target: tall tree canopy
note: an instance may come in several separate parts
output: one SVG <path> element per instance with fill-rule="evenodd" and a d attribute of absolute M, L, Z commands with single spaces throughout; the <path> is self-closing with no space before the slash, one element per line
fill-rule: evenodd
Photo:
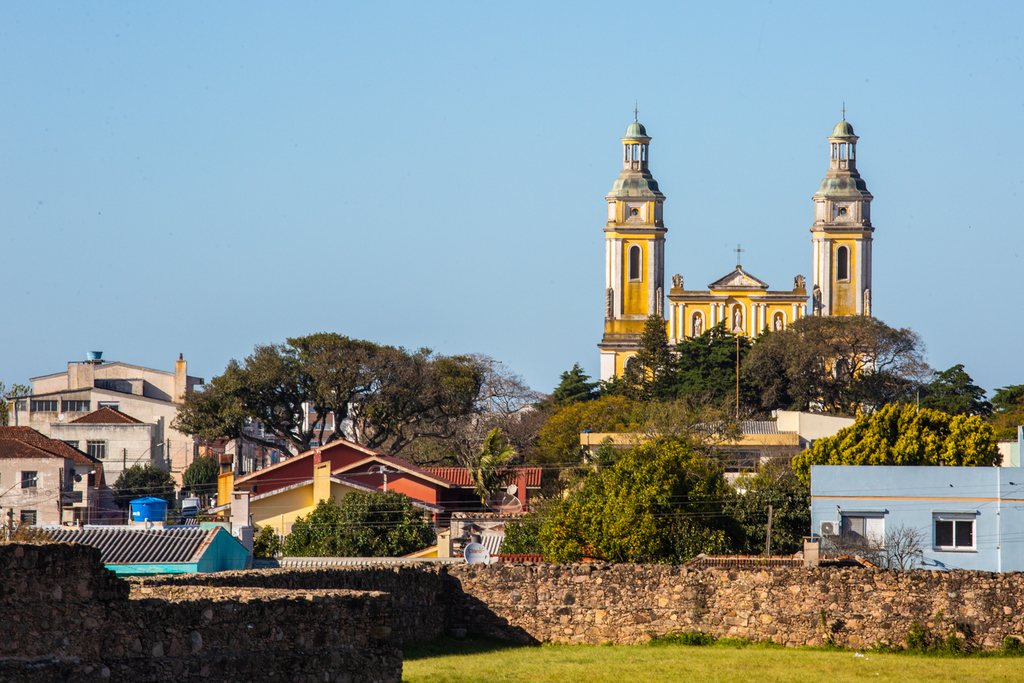
<path fill-rule="evenodd" d="M 152 465 L 141 465 L 137 464 L 127 469 L 123 470 L 112 487 L 114 494 L 114 502 L 122 509 L 126 508 L 131 500 L 146 497 L 154 497 L 161 498 L 167 501 L 169 505 L 173 505 L 175 498 L 175 483 L 173 478 L 167 471 Z"/>
<path fill-rule="evenodd" d="M 0 426 L 5 426 L 9 424 L 11 410 L 9 401 L 7 399 L 8 396 L 24 396 L 31 393 L 31 386 L 16 383 L 12 384 L 9 390 L 5 387 L 4 382 L 0 382 Z"/>
<path fill-rule="evenodd" d="M 324 432 L 331 414 L 337 426 L 350 419 L 356 441 L 364 445 L 397 453 L 419 437 L 451 438 L 459 419 L 474 411 L 484 378 L 480 366 L 467 357 L 434 355 L 428 348 L 413 352 L 329 333 L 321 333 L 286 340 L 286 344 L 258 345 L 242 364 L 232 359 L 222 375 L 216 377 L 201 391 L 188 393 L 174 425 L 180 431 L 209 439 L 220 437 L 240 438 L 274 447 L 278 445 L 243 428 L 250 419 L 260 420 L 270 434 L 274 434 L 299 452 L 309 449 L 311 441 L 328 442 L 340 437 L 340 431 Z M 304 408 L 311 405 L 317 418 L 307 423 Z"/>
<path fill-rule="evenodd" d="M 1009 386 L 997 389 L 992 400 L 994 411 L 990 418 L 996 431 L 997 438 L 1012 439 L 1017 437 L 1017 427 L 1024 424 L 1024 385 L 1009 385 Z"/>
<path fill-rule="evenodd" d="M 699 396 L 718 403 L 731 403 L 735 401 L 736 392 L 737 354 L 741 364 L 745 359 L 751 347 L 751 342 L 747 337 L 734 335 L 725 329 L 725 323 L 708 329 L 700 336 L 682 341 L 677 345 L 668 390 L 673 397 Z M 747 377 L 740 376 L 740 402 L 747 406 L 753 398 L 753 390 Z"/>
<path fill-rule="evenodd" d="M 590 382 L 590 376 L 586 374 L 579 364 L 575 363 L 572 369 L 561 374 L 559 384 L 551 395 L 551 403 L 558 405 L 563 405 L 576 402 L 592 400 L 597 396 L 597 389 L 599 382 Z"/>
<path fill-rule="evenodd" d="M 809 482 L 811 465 L 938 465 L 941 461 L 950 466 L 993 466 L 1001 462 L 992 426 L 979 416 L 953 416 L 934 410 L 892 403 L 868 416 L 862 416 L 850 427 L 841 430 L 833 437 L 818 439 L 811 448 L 793 457 L 793 469 L 802 482 Z"/>
<path fill-rule="evenodd" d="M 870 316 L 806 317 L 795 322 L 787 330 L 763 334 L 748 354 L 742 370 L 755 389 L 763 409 L 792 408 L 805 410 L 816 404 L 827 412 L 853 414 L 864 408 L 872 410 L 912 394 L 929 370 L 923 359 L 923 344 L 917 334 L 908 329 L 895 329 Z"/>
<path fill-rule="evenodd" d="M 943 371 L 934 373 L 932 381 L 923 388 L 920 400 L 920 406 L 941 411 L 951 415 L 977 415 L 986 416 L 992 413 L 993 407 L 985 398 L 985 391 L 974 384 L 972 379 L 961 363 Z"/>

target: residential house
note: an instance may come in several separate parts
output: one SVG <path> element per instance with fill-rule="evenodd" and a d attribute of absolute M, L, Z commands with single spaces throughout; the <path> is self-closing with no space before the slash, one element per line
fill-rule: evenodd
<path fill-rule="evenodd" d="M 64 523 L 88 523 L 97 519 L 107 493 L 102 462 L 59 440 L 51 439 L 28 427 L 0 426 L 0 512 L 3 524 L 56 525 Z"/>
<path fill-rule="evenodd" d="M 886 545 L 894 534 L 903 530 L 915 531 L 921 540 L 922 566 L 931 569 L 958 569 L 992 571 L 1024 571 L 1024 546 L 1021 535 L 1024 524 L 1024 469 L 1004 467 L 883 466 L 812 466 L 811 471 L 811 531 L 813 535 L 843 547 L 855 548 L 857 544 Z"/>
<path fill-rule="evenodd" d="M 105 474 L 110 480 L 115 483 L 123 470 L 138 465 L 162 465 L 158 439 L 158 425 L 153 423 L 147 424 L 111 406 L 103 406 L 74 420 L 55 423 L 50 426 L 50 436 L 84 452 L 103 463 Z"/>
<path fill-rule="evenodd" d="M 204 380 L 187 375 L 187 363 L 180 355 L 173 372 L 152 369 L 121 362 L 103 362 L 99 352 L 91 352 L 88 360 L 68 362 L 67 371 L 31 378 L 32 394 L 11 397 L 12 409 L 10 419 L 12 425 L 31 427 L 47 436 L 51 436 L 52 426 L 73 421 L 100 408 L 109 407 L 154 427 L 153 453 L 127 453 L 127 460 L 148 458 L 169 470 L 180 484 L 182 471 L 195 457 L 196 444 L 191 436 L 182 434 L 171 427 L 186 394 Z M 112 448 L 107 448 L 108 458 L 113 455 Z"/>

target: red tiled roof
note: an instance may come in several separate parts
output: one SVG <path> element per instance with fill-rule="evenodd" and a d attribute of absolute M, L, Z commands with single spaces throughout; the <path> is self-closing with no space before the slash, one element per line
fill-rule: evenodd
<path fill-rule="evenodd" d="M 107 406 L 103 406 L 98 409 L 70 422 L 74 424 L 143 424 L 140 420 L 134 418 L 114 408 Z"/>
<path fill-rule="evenodd" d="M 459 487 L 471 487 L 475 486 L 471 471 L 467 468 L 455 467 L 425 467 L 425 471 L 435 476 L 449 480 Z M 541 475 L 542 469 L 538 467 L 519 467 L 505 476 L 505 484 L 515 484 L 518 476 L 525 475 L 527 488 L 537 488 L 541 486 Z"/>
<path fill-rule="evenodd" d="M 436 468 L 421 468 L 400 458 L 379 453 L 375 453 L 357 461 L 333 470 L 331 474 L 346 472 L 350 470 L 361 466 L 372 460 L 377 460 L 381 462 L 389 464 L 403 471 L 413 474 L 417 476 L 435 481 L 447 487 L 455 486 L 455 483 L 442 475 L 429 471 Z"/>
<path fill-rule="evenodd" d="M 52 457 L 72 458 L 76 463 L 85 464 L 99 464 L 99 461 L 59 440 L 48 438 L 32 428 L 28 427 L 0 426 L 0 441 L 7 442 L 13 441 L 26 444 Z M 38 454 L 29 456 L 23 455 L 10 457 L 47 457 Z"/>

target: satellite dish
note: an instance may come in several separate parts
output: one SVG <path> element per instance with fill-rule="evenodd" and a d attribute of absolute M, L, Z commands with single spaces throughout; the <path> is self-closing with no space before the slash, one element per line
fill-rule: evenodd
<path fill-rule="evenodd" d="M 511 496 L 515 496 L 518 491 L 518 487 L 514 484 L 510 484 L 506 489 L 506 493 Z"/>
<path fill-rule="evenodd" d="M 503 499 L 499 508 L 499 512 L 507 514 L 514 513 L 519 513 L 523 511 L 523 507 L 521 502 L 515 495 L 506 494 Z M 514 486 L 509 488 L 515 488 Z"/>
<path fill-rule="evenodd" d="M 82 480 L 82 476 L 77 474 L 74 476 L 74 480 L 76 483 L 80 483 Z"/>
<path fill-rule="evenodd" d="M 489 565 L 491 561 L 491 557 L 488 551 L 482 544 L 474 542 L 467 545 L 464 550 L 464 557 L 467 564 L 484 564 Z"/>
<path fill-rule="evenodd" d="M 58 415 L 58 421 L 61 422 L 65 421 L 65 414 L 61 413 L 59 414 Z"/>

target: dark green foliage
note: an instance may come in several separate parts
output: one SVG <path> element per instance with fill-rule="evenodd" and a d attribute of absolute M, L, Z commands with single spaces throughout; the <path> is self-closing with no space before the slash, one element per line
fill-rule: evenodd
<path fill-rule="evenodd" d="M 152 465 L 141 465 L 137 464 L 123 471 L 112 487 L 114 491 L 114 501 L 122 509 L 127 508 L 130 501 L 142 497 L 155 497 L 165 499 L 170 506 L 175 501 L 175 483 L 172 476 L 165 470 Z"/>
<path fill-rule="evenodd" d="M 657 398 L 664 398 L 670 381 L 673 362 L 668 343 L 667 328 L 664 319 L 658 315 L 649 315 L 642 332 L 637 354 L 627 360 L 624 373 L 620 380 L 604 384 L 604 393 L 621 395 L 636 400 L 651 400 Z"/>
<path fill-rule="evenodd" d="M 1002 650 L 1006 655 L 1019 656 L 1024 656 L 1024 643 L 1018 638 L 1012 635 L 1008 635 L 1003 639 Z"/>
<path fill-rule="evenodd" d="M 994 406 L 985 399 L 985 391 L 973 383 L 973 379 L 966 373 L 962 364 L 958 364 L 944 371 L 936 372 L 932 381 L 923 388 L 919 406 L 941 411 L 951 415 L 975 415 L 986 416 L 992 413 Z"/>
<path fill-rule="evenodd" d="M 312 512 L 296 521 L 281 550 L 287 556 L 329 557 L 334 556 L 357 557 L 397 557 L 422 549 L 434 542 L 434 533 L 421 510 L 414 508 L 411 500 L 403 494 L 392 492 L 355 492 L 347 494 L 339 507 L 333 499 L 321 500 Z"/>
<path fill-rule="evenodd" d="M 263 558 L 273 558 L 277 556 L 281 549 L 281 543 L 276 531 L 271 525 L 263 526 L 258 535 L 254 538 L 253 547 L 253 551 L 254 557 Z"/>
<path fill-rule="evenodd" d="M 741 366 L 751 347 L 748 337 L 733 335 L 725 329 L 725 323 L 706 330 L 701 336 L 680 342 L 676 347 L 676 354 L 667 390 L 673 397 L 700 396 L 716 403 L 734 403 L 736 394 L 737 348 Z M 754 399 L 754 390 L 747 378 L 741 375 L 740 382 L 740 401 L 742 405 L 750 405 Z"/>
<path fill-rule="evenodd" d="M 507 521 L 504 526 L 505 534 L 500 553 L 505 554 L 529 554 L 542 553 L 542 547 L 540 543 L 539 536 L 542 520 L 539 514 L 532 513 L 515 520 Z"/>
<path fill-rule="evenodd" d="M 480 451 L 472 462 L 468 463 L 474 480 L 474 491 L 480 498 L 482 504 L 486 504 L 489 497 L 503 487 L 505 475 L 511 471 L 514 461 L 518 458 L 518 454 L 514 448 L 503 441 L 500 429 L 494 428 L 487 436 Z"/>
<path fill-rule="evenodd" d="M 994 411 L 989 417 L 996 431 L 996 437 L 1002 439 L 1013 439 L 1017 437 L 1017 427 L 1024 424 L 1024 385 L 1009 385 L 1009 386 L 997 389 L 992 400 Z"/>
<path fill-rule="evenodd" d="M 802 540 L 810 527 L 810 500 L 809 487 L 799 480 L 786 462 L 764 464 L 757 472 L 741 477 L 736 483 L 736 487 L 744 492 L 737 491 L 725 511 L 734 518 L 742 531 L 742 536 L 737 539 L 737 551 L 744 554 L 758 555 L 764 552 L 767 528 L 768 508 L 772 506 L 772 555 L 792 554 L 802 549 Z"/>
<path fill-rule="evenodd" d="M 576 362 L 571 370 L 561 373 L 560 382 L 552 394 L 550 402 L 554 405 L 563 405 L 571 403 L 591 400 L 597 397 L 598 382 L 589 382 L 590 378 Z"/>
<path fill-rule="evenodd" d="M 661 636 L 654 637 L 649 641 L 649 645 L 654 646 L 671 646 L 675 645 L 692 646 L 705 646 L 715 644 L 716 639 L 712 634 L 699 631 L 691 631 L 693 632 L 671 633 Z"/>
<path fill-rule="evenodd" d="M 218 477 L 220 473 L 220 466 L 214 456 L 200 456 L 195 459 L 183 473 L 183 490 L 198 495 L 207 495 L 216 491 Z"/>
<path fill-rule="evenodd" d="M 3 382 L 0 382 L 0 426 L 5 426 L 9 424 L 10 420 L 10 413 L 14 411 L 7 399 L 8 396 L 24 396 L 31 393 L 31 386 L 16 383 L 12 384 L 9 391 L 5 386 Z"/>

